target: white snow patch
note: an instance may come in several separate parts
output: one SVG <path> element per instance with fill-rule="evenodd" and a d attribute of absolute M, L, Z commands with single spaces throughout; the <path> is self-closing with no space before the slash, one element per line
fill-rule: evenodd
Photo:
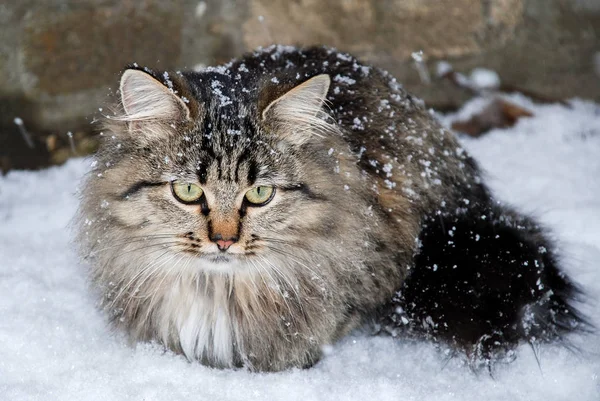
<path fill-rule="evenodd" d="M 195 14 L 196 18 L 202 18 L 205 14 L 207 10 L 207 5 L 205 1 L 199 1 L 195 9 Z"/>
<path fill-rule="evenodd" d="M 498 74 L 494 71 L 488 69 L 480 68 L 476 68 L 471 71 L 470 78 L 471 82 L 479 89 L 494 89 L 500 87 L 500 78 Z"/>
<path fill-rule="evenodd" d="M 445 75 L 453 71 L 453 68 L 451 64 L 445 61 L 441 61 L 437 63 L 436 70 L 437 76 L 440 77 Z"/>
<path fill-rule="evenodd" d="M 344 83 L 350 85 L 352 85 L 356 83 L 356 80 L 353 79 L 347 76 L 342 76 L 344 75 L 337 74 L 333 79 L 334 81 Z"/>

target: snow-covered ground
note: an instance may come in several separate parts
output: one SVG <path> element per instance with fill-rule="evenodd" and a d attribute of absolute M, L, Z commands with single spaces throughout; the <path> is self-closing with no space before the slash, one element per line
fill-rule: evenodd
<path fill-rule="evenodd" d="M 37 172 L 12 172 L 0 179 L 0 400 L 215 400 L 574 400 L 600 400 L 600 335 L 572 336 L 571 340 L 582 350 L 574 353 L 556 345 L 547 345 L 540 348 L 541 367 L 528 346 L 519 347 L 516 361 L 496 367 L 493 378 L 485 372 L 474 373 L 459 359 L 446 360 L 432 345 L 357 334 L 334 346 L 315 368 L 274 374 L 253 374 L 246 371 L 214 370 L 162 351 L 159 347 L 148 345 L 128 346 L 122 337 L 111 333 L 86 287 L 86 272 L 75 255 L 68 226 L 77 206 L 75 191 L 90 162 L 73 159 L 64 166 Z M 536 106 L 516 95 L 516 101 L 534 111 L 535 117 L 521 120 L 513 129 L 493 131 L 479 139 L 463 139 L 463 143 L 487 171 L 490 185 L 499 197 L 538 217 L 554 232 L 569 273 L 588 293 L 588 301 L 582 308 L 600 328 L 600 312 L 597 301 L 600 293 L 600 106 L 575 100 L 571 109 L 558 105 Z M 459 114 L 465 114 L 480 107 L 475 100 Z"/>

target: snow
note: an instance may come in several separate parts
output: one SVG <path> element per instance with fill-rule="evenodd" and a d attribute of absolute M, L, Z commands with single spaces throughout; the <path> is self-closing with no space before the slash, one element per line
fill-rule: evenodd
<path fill-rule="evenodd" d="M 474 86 L 480 89 L 494 89 L 500 87 L 500 78 L 496 72 L 488 69 L 480 68 L 476 68 L 471 71 L 470 75 L 470 79 Z"/>
<path fill-rule="evenodd" d="M 196 18 L 200 19 L 201 18 L 204 16 L 207 10 L 207 5 L 205 1 L 199 1 L 195 9 L 195 14 Z"/>
<path fill-rule="evenodd" d="M 441 77 L 453 71 L 453 68 L 451 64 L 445 61 L 441 61 L 437 63 L 436 69 L 436 73 L 438 77 Z"/>
<path fill-rule="evenodd" d="M 357 333 L 326 349 L 324 359 L 313 368 L 272 374 L 253 374 L 246 371 L 218 370 L 208 368 L 163 351 L 159 346 L 147 344 L 130 347 L 121 334 L 111 332 L 86 285 L 86 272 L 74 252 L 69 225 L 77 206 L 76 192 L 80 178 L 89 168 L 89 160 L 70 160 L 65 166 L 37 172 L 13 171 L 0 180 L 0 400 L 13 400 L 222 400 L 558 400 L 575 399 L 583 401 L 600 399 L 600 335 L 571 336 L 570 340 L 581 350 L 574 352 L 558 345 L 545 345 L 540 348 L 540 367 L 528 345 L 519 347 L 516 361 L 496 366 L 492 378 L 486 371 L 473 373 L 461 358 L 450 358 L 430 344 Z M 600 182 L 600 105 L 574 100 L 570 108 L 560 105 L 536 105 L 519 95 L 509 98 L 533 112 L 535 117 L 521 119 L 513 129 L 493 131 L 479 139 L 463 138 L 462 145 L 477 158 L 488 175 L 488 181 L 499 197 L 536 216 L 555 233 L 569 274 L 590 294 L 582 309 L 600 327 L 600 310 L 595 301 L 600 295 Z M 476 111 L 484 102 L 476 99 L 456 115 L 443 117 L 444 122 Z"/>
<path fill-rule="evenodd" d="M 339 82 L 344 83 L 348 85 L 352 85 L 356 83 L 357 82 L 353 79 L 349 77 L 340 75 L 341 74 L 337 74 L 333 79 L 335 82 Z"/>
<path fill-rule="evenodd" d="M 422 50 L 411 53 L 411 58 L 413 59 L 414 63 L 420 78 L 423 83 L 429 84 L 431 81 L 428 70 L 424 62 L 424 54 Z"/>
<path fill-rule="evenodd" d="M 223 88 L 223 83 L 217 80 L 213 80 L 212 82 L 211 80 L 211 86 L 213 94 L 218 98 L 220 102 L 219 106 L 224 107 L 229 105 L 233 103 L 230 97 L 226 96 L 222 91 L 221 88 Z"/>

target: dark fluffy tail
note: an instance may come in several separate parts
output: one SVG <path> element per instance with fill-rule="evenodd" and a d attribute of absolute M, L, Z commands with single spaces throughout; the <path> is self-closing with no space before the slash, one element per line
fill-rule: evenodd
<path fill-rule="evenodd" d="M 420 248 L 409 276 L 383 321 L 388 330 L 403 330 L 449 344 L 464 351 L 472 358 L 489 360 L 513 348 L 520 342 L 539 343 L 563 337 L 568 332 L 586 327 L 585 321 L 572 304 L 579 292 L 558 266 L 558 260 L 551 245 L 541 229 L 530 219 L 498 205 L 491 201 L 477 202 L 450 212 L 440 212 L 425 219 L 420 237 Z"/>

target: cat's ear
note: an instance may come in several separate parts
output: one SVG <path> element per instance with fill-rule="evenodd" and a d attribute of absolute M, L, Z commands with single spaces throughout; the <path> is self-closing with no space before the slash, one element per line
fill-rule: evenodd
<path fill-rule="evenodd" d="M 323 110 L 331 81 L 329 75 L 321 74 L 310 79 L 288 91 L 267 105 L 262 112 L 262 120 L 267 123 L 275 125 L 281 136 L 292 143 L 299 144 L 306 142 L 313 136 L 322 136 L 332 130 L 332 125 L 326 121 L 327 113 Z"/>
<path fill-rule="evenodd" d="M 166 73 L 164 84 L 148 72 L 136 69 L 128 69 L 121 75 L 120 88 L 121 101 L 124 113 L 119 119 L 128 122 L 131 131 L 138 131 L 145 135 L 165 135 L 165 130 L 151 128 L 172 127 L 191 121 L 191 112 L 188 99 L 183 95 L 181 85 L 174 86 L 175 77 L 170 77 Z"/>

